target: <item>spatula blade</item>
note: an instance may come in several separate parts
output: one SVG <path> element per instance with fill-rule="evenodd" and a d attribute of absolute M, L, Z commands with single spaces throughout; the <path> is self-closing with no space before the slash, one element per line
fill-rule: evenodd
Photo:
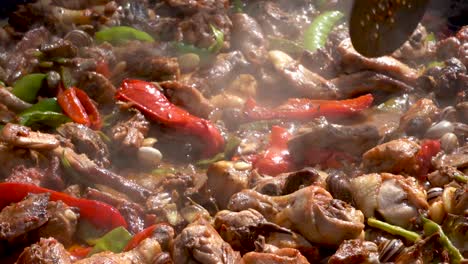
<path fill-rule="evenodd" d="M 423 16 L 429 1 L 430 0 L 355 0 L 351 14 L 350 25 L 350 34 L 352 43 L 355 49 L 364 56 L 371 57 L 377 57 L 390 54 L 401 46 L 412 34 Z"/>

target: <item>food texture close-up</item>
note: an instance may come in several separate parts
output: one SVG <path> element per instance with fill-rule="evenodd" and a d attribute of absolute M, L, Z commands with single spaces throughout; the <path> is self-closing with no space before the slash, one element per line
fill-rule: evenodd
<path fill-rule="evenodd" d="M 0 264 L 100 264 L 104 263 L 143 264 L 253 264 L 468 263 L 468 1 L 390 0 L 57 0 L 15 1 L 2 0 L 0 4 Z"/>

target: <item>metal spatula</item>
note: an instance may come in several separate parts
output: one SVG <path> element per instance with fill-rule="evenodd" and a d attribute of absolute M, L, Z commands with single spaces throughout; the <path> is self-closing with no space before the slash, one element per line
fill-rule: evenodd
<path fill-rule="evenodd" d="M 428 4 L 429 0 L 355 0 L 351 14 L 350 25 L 350 34 L 353 46 L 361 54 L 368 57 L 376 57 L 390 54 L 401 46 L 411 35 L 422 18 Z"/>

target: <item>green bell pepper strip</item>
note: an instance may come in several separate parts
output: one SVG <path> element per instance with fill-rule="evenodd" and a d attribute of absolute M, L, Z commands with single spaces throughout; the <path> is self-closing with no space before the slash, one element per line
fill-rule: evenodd
<path fill-rule="evenodd" d="M 214 35 L 215 39 L 215 43 L 214 43 L 207 49 L 213 53 L 218 53 L 222 48 L 224 44 L 224 33 L 213 25 L 211 23 L 210 26 Z"/>
<path fill-rule="evenodd" d="M 19 116 L 19 123 L 22 125 L 34 128 L 42 126 L 46 126 L 50 127 L 55 128 L 65 123 L 73 121 L 71 119 L 63 114 L 51 111 L 33 111 Z"/>
<path fill-rule="evenodd" d="M 128 243 L 132 238 L 132 236 L 125 228 L 121 227 L 117 227 L 106 234 L 102 237 L 92 242 L 94 245 L 93 249 L 89 252 L 88 256 L 101 252 L 106 251 L 110 251 L 116 253 L 122 252 Z"/>
<path fill-rule="evenodd" d="M 304 33 L 304 46 L 308 51 L 314 52 L 318 49 L 324 47 L 328 38 L 329 33 L 331 32 L 333 28 L 345 15 L 339 11 L 328 11 L 323 13 L 314 19 L 310 26 L 308 27 Z"/>
<path fill-rule="evenodd" d="M 98 31 L 95 35 L 97 42 L 101 43 L 106 41 L 114 45 L 117 45 L 125 43 L 130 40 L 137 40 L 149 42 L 154 42 L 153 37 L 147 33 L 128 26 L 117 26 L 109 28 Z"/>
<path fill-rule="evenodd" d="M 445 234 L 441 227 L 436 223 L 431 220 L 424 217 L 421 217 L 423 224 L 424 232 L 426 236 L 430 236 L 436 233 L 440 235 L 439 241 L 442 246 L 446 249 L 450 257 L 451 263 L 460 263 L 463 258 L 463 257 L 457 248 L 456 248 Z"/>
<path fill-rule="evenodd" d="M 25 115 L 25 114 L 37 111 L 44 111 L 42 112 L 49 111 L 59 113 L 63 112 L 62 111 L 62 110 L 58 103 L 56 98 L 54 97 L 55 98 L 50 98 L 44 99 L 33 105 L 29 108 L 19 114 L 21 115 Z"/>
<path fill-rule="evenodd" d="M 367 224 L 372 227 L 382 230 L 391 234 L 401 236 L 408 240 L 412 242 L 416 242 L 416 241 L 421 239 L 420 235 L 414 232 L 405 229 L 398 226 L 392 225 L 382 221 L 380 221 L 374 218 L 368 218 Z"/>
<path fill-rule="evenodd" d="M 35 101 L 38 93 L 47 74 L 37 73 L 29 74 L 24 76 L 20 79 L 14 83 L 12 93 L 19 98 L 26 102 L 31 103 Z"/>

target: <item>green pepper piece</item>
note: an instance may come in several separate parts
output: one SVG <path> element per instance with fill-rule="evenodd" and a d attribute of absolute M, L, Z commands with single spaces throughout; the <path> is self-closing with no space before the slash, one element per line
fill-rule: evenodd
<path fill-rule="evenodd" d="M 324 47 L 328 38 L 329 33 L 331 32 L 333 28 L 345 15 L 339 11 L 327 11 L 315 18 L 311 24 L 306 30 L 304 34 L 304 42 L 303 44 L 306 49 L 314 53 L 317 49 Z"/>
<path fill-rule="evenodd" d="M 199 167 L 207 167 L 212 164 L 214 163 L 225 159 L 225 155 L 224 152 L 220 152 L 213 157 L 208 159 L 199 160 L 196 164 Z"/>
<path fill-rule="evenodd" d="M 424 232 L 426 236 L 430 236 L 436 233 L 440 234 L 439 240 L 440 244 L 446 249 L 450 257 L 451 263 L 460 263 L 463 258 L 463 257 L 459 251 L 452 243 L 448 237 L 445 234 L 441 227 L 436 223 L 424 217 L 421 217 L 423 224 Z"/>
<path fill-rule="evenodd" d="M 14 83 L 12 93 L 16 96 L 24 101 L 31 103 L 35 101 L 37 95 L 42 85 L 43 80 L 46 78 L 46 74 L 38 73 L 33 74 L 29 74 L 24 76 L 20 79 Z"/>
<path fill-rule="evenodd" d="M 2 81 L 0 81 L 0 87 L 5 87 L 5 83 Z"/>
<path fill-rule="evenodd" d="M 214 35 L 215 39 L 215 43 L 214 43 L 207 49 L 213 53 L 218 53 L 222 48 L 224 44 L 224 33 L 213 25 L 211 23 L 210 26 Z"/>
<path fill-rule="evenodd" d="M 152 36 L 147 33 L 128 26 L 118 26 L 109 28 L 96 32 L 95 37 L 98 42 L 101 43 L 106 41 L 114 45 L 117 45 L 125 43 L 130 40 L 137 40 L 149 42 L 155 42 Z"/>
<path fill-rule="evenodd" d="M 392 225 L 382 221 L 380 221 L 374 218 L 368 218 L 367 222 L 369 226 L 379 229 L 394 235 L 398 235 L 403 237 L 412 242 L 414 242 L 420 239 L 420 235 L 414 232 L 405 229 L 398 226 Z"/>
<path fill-rule="evenodd" d="M 233 8 L 235 13 L 242 13 L 243 11 L 243 4 L 241 0 L 234 0 L 233 3 Z"/>
<path fill-rule="evenodd" d="M 106 251 L 110 251 L 115 253 L 119 253 L 123 251 L 123 250 L 130 240 L 131 240 L 132 236 L 125 228 L 121 227 L 117 227 L 106 234 L 102 237 L 94 241 L 90 241 L 94 246 L 88 256 L 101 252 Z"/>
<path fill-rule="evenodd" d="M 46 126 L 55 128 L 59 126 L 64 123 L 71 122 L 70 118 L 60 113 L 49 111 L 32 111 L 19 116 L 19 123 L 22 125 L 34 128 L 37 128 L 42 126 Z"/>
<path fill-rule="evenodd" d="M 269 36 L 269 49 L 272 50 L 280 50 L 293 55 L 297 55 L 301 54 L 304 50 L 304 48 L 300 44 L 295 42 L 291 40 L 281 38 L 272 36 Z"/>
<path fill-rule="evenodd" d="M 58 103 L 56 98 L 48 98 L 40 101 L 32 106 L 21 113 L 20 112 L 20 116 L 36 111 L 45 112 L 45 111 L 49 111 L 59 113 L 63 112 L 59 104 Z"/>

